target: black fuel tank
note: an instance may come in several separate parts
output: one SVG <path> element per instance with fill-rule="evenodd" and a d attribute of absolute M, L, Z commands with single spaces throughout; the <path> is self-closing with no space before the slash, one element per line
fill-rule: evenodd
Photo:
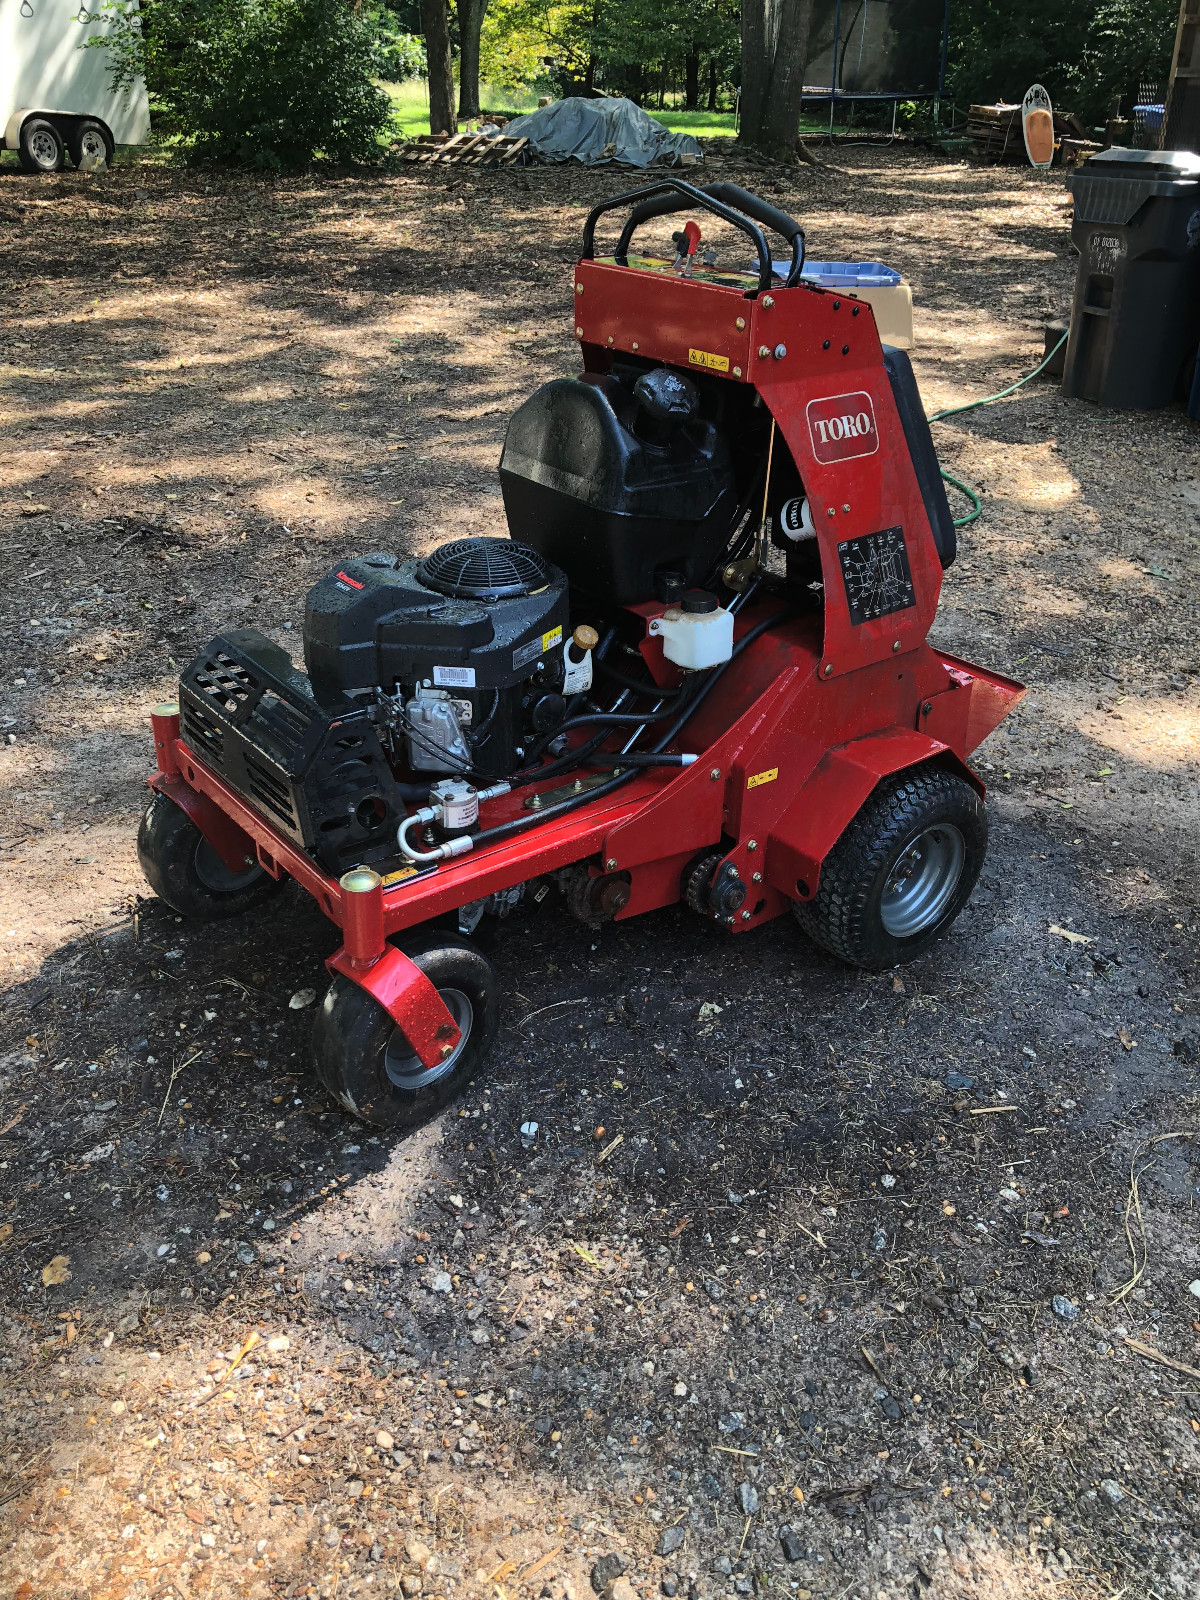
<path fill-rule="evenodd" d="M 630 387 L 612 374 L 592 374 L 546 383 L 519 408 L 510 421 L 500 465 L 500 477 L 511 538 L 534 548 L 565 572 L 573 590 L 599 603 L 626 605 L 654 598 L 656 571 L 680 571 L 689 585 L 702 583 L 723 548 L 738 496 L 727 441 L 715 424 L 702 416 L 698 392 L 688 379 L 662 367 L 645 374 Z"/>

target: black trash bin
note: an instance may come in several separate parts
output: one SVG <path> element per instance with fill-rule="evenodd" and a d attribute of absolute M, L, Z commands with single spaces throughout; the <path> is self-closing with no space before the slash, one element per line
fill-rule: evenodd
<path fill-rule="evenodd" d="M 1190 371 L 1200 333 L 1200 156 L 1185 152 L 1113 148 L 1094 155 L 1067 178 L 1076 206 L 1072 235 L 1080 254 L 1063 379 L 1063 392 L 1119 409 L 1150 409 L 1168 404 L 1178 391 L 1186 365 Z"/>

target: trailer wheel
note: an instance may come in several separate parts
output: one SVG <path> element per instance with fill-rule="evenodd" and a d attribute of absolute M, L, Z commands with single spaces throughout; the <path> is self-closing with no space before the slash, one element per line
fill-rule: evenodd
<path fill-rule="evenodd" d="M 20 165 L 28 173 L 52 173 L 60 170 L 64 164 L 64 144 L 59 130 L 50 122 L 40 118 L 29 118 L 21 127 L 18 146 L 18 157 Z"/>
<path fill-rule="evenodd" d="M 816 897 L 793 902 L 797 921 L 812 940 L 847 963 L 875 971 L 911 960 L 925 950 L 958 915 L 974 888 L 986 854 L 987 824 L 983 803 L 974 788 L 958 775 L 935 768 L 918 768 L 887 779 L 874 791 L 825 860 Z"/>
<path fill-rule="evenodd" d="M 85 119 L 76 124 L 68 136 L 67 145 L 72 162 L 79 169 L 87 161 L 93 164 L 103 160 L 108 167 L 112 168 L 114 149 L 113 142 L 104 127 L 97 121 Z"/>
<path fill-rule="evenodd" d="M 232 872 L 184 811 L 163 794 L 155 793 L 142 819 L 137 842 L 139 861 L 145 878 L 160 899 L 184 916 L 201 921 L 238 915 L 266 901 L 282 887 L 282 880 L 274 880 L 257 862 L 240 872 Z"/>
<path fill-rule="evenodd" d="M 347 1111 L 364 1121 L 398 1131 L 415 1126 L 456 1096 L 474 1076 L 495 1039 L 499 1015 L 498 982 L 492 965 L 477 947 L 453 935 L 433 933 L 408 937 L 400 947 L 433 982 L 462 1032 L 453 1054 L 434 1068 L 424 1067 L 396 1023 L 374 998 L 344 975 L 336 976 L 315 1019 L 312 1044 L 314 1069 L 319 1080 Z"/>

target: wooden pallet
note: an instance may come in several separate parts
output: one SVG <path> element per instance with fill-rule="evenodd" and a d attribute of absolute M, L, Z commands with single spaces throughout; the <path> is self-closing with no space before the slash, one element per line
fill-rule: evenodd
<path fill-rule="evenodd" d="M 454 135 L 420 135 L 401 150 L 402 159 L 408 162 L 425 165 L 481 166 L 507 166 L 526 159 L 533 154 L 529 139 L 525 137 L 516 138 L 503 135 L 489 137 L 482 134 L 459 133 Z"/>

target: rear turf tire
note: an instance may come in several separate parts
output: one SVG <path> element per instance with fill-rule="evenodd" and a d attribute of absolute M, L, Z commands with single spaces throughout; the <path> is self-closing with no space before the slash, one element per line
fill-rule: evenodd
<path fill-rule="evenodd" d="M 463 1033 L 459 1044 L 445 1063 L 425 1069 L 397 1025 L 374 997 L 342 974 L 335 977 L 314 1022 L 312 1050 L 315 1074 L 346 1111 L 366 1122 L 400 1132 L 423 1122 L 463 1090 L 482 1064 L 494 1040 L 499 1021 L 499 991 L 495 970 L 481 951 L 460 936 L 428 931 L 396 942 L 435 985 Z"/>
<path fill-rule="evenodd" d="M 924 767 L 897 774 L 877 787 L 826 858 L 815 898 L 793 903 L 798 924 L 814 942 L 849 964 L 876 971 L 912 960 L 929 947 L 959 914 L 975 886 L 986 854 L 987 824 L 983 803 L 975 789 L 962 777 L 938 768 Z"/>
<path fill-rule="evenodd" d="M 139 861 L 145 878 L 158 897 L 178 913 L 191 919 L 212 920 L 238 915 L 267 901 L 282 887 L 282 880 L 275 880 L 257 863 L 236 874 L 229 869 L 184 811 L 162 793 L 155 793 L 142 819 L 137 842 Z"/>

